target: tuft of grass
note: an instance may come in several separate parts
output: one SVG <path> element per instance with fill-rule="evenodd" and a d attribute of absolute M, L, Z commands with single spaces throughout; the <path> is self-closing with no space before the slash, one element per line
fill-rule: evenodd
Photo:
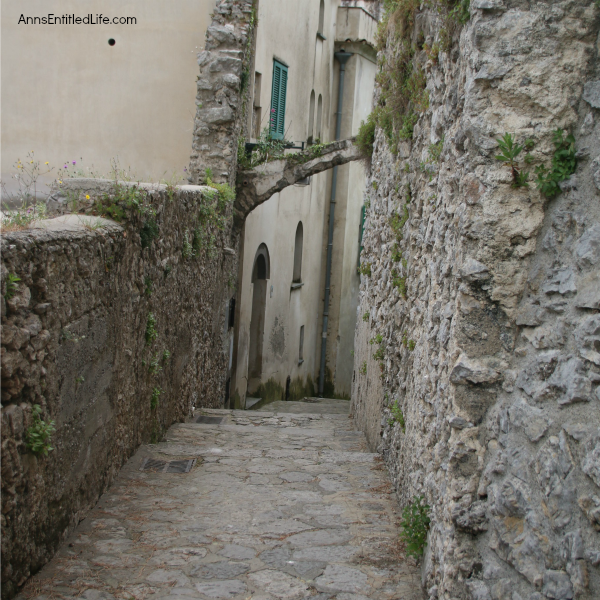
<path fill-rule="evenodd" d="M 402 513 L 401 525 L 402 529 L 400 536 L 401 540 L 406 543 L 406 555 L 415 557 L 417 560 L 423 555 L 424 549 L 427 544 L 427 533 L 430 527 L 429 506 L 423 503 L 424 499 L 422 496 L 414 496 L 413 501 L 406 506 Z"/>
<path fill-rule="evenodd" d="M 50 444 L 52 435 L 55 431 L 55 423 L 53 420 L 45 421 L 41 419 L 42 408 L 36 404 L 32 406 L 33 424 L 26 430 L 26 446 L 32 453 L 47 456 L 49 452 L 54 449 Z"/>

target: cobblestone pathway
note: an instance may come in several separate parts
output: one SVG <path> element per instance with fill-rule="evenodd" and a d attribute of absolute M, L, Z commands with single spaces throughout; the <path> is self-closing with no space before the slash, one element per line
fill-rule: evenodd
<path fill-rule="evenodd" d="M 127 600 L 254 599 L 421 600 L 418 571 L 399 551 L 394 498 L 377 455 L 365 452 L 363 434 L 353 431 L 347 401 L 275 403 L 260 411 L 203 410 L 195 413 L 194 421 L 202 415 L 222 419 L 221 424 L 188 422 L 171 427 L 163 443 L 143 446 L 125 465 L 115 483 L 54 558 L 24 589 L 19 598 L 84 598 L 88 600 Z M 197 459 L 189 473 L 140 471 L 145 458 L 161 461 Z"/>

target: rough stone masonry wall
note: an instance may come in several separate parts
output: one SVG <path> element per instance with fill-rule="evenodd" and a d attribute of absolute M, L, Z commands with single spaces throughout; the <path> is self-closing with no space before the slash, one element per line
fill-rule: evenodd
<path fill-rule="evenodd" d="M 246 119 L 249 94 L 254 74 L 252 66 L 257 11 L 255 7 L 257 0 L 219 0 L 214 10 L 212 22 L 207 31 L 205 49 L 197 56 L 200 73 L 197 82 L 197 107 L 194 126 L 193 147 L 190 164 L 190 182 L 196 184 L 204 182 L 206 169 L 211 169 L 214 181 L 227 182 L 233 187 L 235 182 L 238 138 L 244 135 L 247 126 Z"/>
<path fill-rule="evenodd" d="M 191 406 L 220 406 L 225 398 L 229 346 L 225 329 L 228 301 L 234 291 L 237 274 L 239 234 L 232 230 L 232 206 L 228 210 L 225 230 L 216 233 L 214 249 L 184 260 L 183 248 L 186 231 L 190 242 L 206 189 L 192 185 L 174 189 L 150 185 L 160 231 L 159 239 L 143 250 L 140 243 L 141 216 L 124 227 L 114 224 L 99 228 L 78 226 L 69 231 L 29 231 L 2 235 L 2 291 L 5 295 L 8 272 L 21 277 L 16 295 L 7 302 L 2 297 L 2 598 L 11 597 L 30 575 L 39 570 L 110 483 L 119 468 L 141 443 L 160 438 L 169 425 L 188 416 Z M 190 172 L 191 183 L 204 183 L 206 169 L 211 168 L 213 181 L 235 183 L 237 139 L 244 132 L 253 46 L 253 0 L 218 0 L 206 38 L 205 51 L 199 55 L 198 99 Z M 25 446 L 26 431 L 32 425 L 32 405 L 41 405 L 44 419 L 55 419 L 57 430 L 52 440 L 53 450 L 48 457 L 32 455 Z M 70 187 L 83 199 L 86 186 L 104 193 L 107 182 L 73 182 Z M 149 312 L 157 318 L 158 339 L 147 346 L 145 332 Z M 153 357 L 161 357 L 165 349 L 171 353 L 170 359 L 158 363 L 162 370 L 155 376 L 148 371 Z M 150 407 L 153 388 L 161 388 L 158 408 Z M 65 212 L 60 196 L 55 212 Z"/>
<path fill-rule="evenodd" d="M 423 582 L 429 598 L 471 598 L 482 600 L 596 599 L 600 597 L 600 116 L 599 8 L 589 0 L 532 3 L 519 0 L 471 0 L 471 17 L 451 51 L 426 64 L 430 106 L 417 123 L 412 143 L 401 144 L 397 157 L 389 153 L 383 133 L 378 130 L 368 187 L 363 262 L 371 262 L 371 277 L 362 277 L 355 351 L 354 413 L 372 447 L 381 449 L 403 506 L 420 493 L 431 507 L 432 521 L 423 563 Z M 509 169 L 496 160 L 496 138 L 510 131 L 520 141 L 534 139 L 533 165 L 551 162 L 553 129 L 565 128 L 575 135 L 579 161 L 577 170 L 554 199 L 546 201 L 532 183 L 528 188 L 512 189 Z M 408 183 L 411 187 L 409 214 L 399 246 L 408 264 L 394 263 L 390 254 L 395 238 L 388 221 L 394 210 L 402 214 Z M 432 43 L 439 34 L 439 18 L 424 11 L 418 15 L 413 38 Z M 429 145 L 445 136 L 440 162 L 430 161 Z M 404 413 L 406 430 L 392 420 L 390 408 L 395 401 Z M 392 282 L 392 270 L 406 278 L 406 298 Z M 379 345 L 368 342 L 381 333 L 384 358 L 379 362 L 372 357 Z"/>
<path fill-rule="evenodd" d="M 224 341 L 229 285 L 237 270 L 236 253 L 224 247 L 225 233 L 220 234 L 214 253 L 184 259 L 182 252 L 185 232 L 197 216 L 205 188 L 187 185 L 172 192 L 162 187 L 151 192 L 152 203 L 156 209 L 160 236 L 144 249 L 140 243 L 140 219 L 134 219 L 125 227 L 107 220 L 102 228 L 75 226 L 54 230 L 35 229 L 1 235 L 2 267 L 2 597 L 10 597 L 26 578 L 40 568 L 108 486 L 121 466 L 141 443 L 159 439 L 172 423 L 187 418 L 193 405 L 220 407 L 224 401 L 227 357 Z M 47 457 L 28 452 L 25 442 L 34 403 L 42 406 L 44 418 L 57 422 L 51 450 Z M 14 296 L 5 301 L 7 273 L 17 274 L 21 280 Z M 146 341 L 148 314 L 155 315 L 157 336 L 151 344 Z M 153 388 L 162 389 L 157 408 L 150 407 Z M 158 355 L 161 372 L 152 375 L 149 363 Z M 89 217 L 72 215 L 69 222 L 91 222 Z M 164 350 L 172 355 L 163 361 Z"/>

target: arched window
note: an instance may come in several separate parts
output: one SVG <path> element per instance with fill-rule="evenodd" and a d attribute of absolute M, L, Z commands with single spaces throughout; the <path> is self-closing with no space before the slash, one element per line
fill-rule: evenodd
<path fill-rule="evenodd" d="M 309 114 L 308 135 L 307 139 L 308 143 L 312 143 L 313 139 L 314 123 L 315 101 L 315 93 L 313 89 L 310 95 Z"/>
<path fill-rule="evenodd" d="M 324 0 L 320 0 L 319 16 L 318 33 L 323 34 L 324 26 L 324 10 L 325 12 Z"/>
<path fill-rule="evenodd" d="M 252 283 L 257 280 L 270 279 L 270 259 L 268 250 L 266 245 L 262 243 L 257 250 L 257 251 L 252 272 Z"/>
<path fill-rule="evenodd" d="M 300 283 L 301 281 L 302 258 L 303 242 L 303 227 L 302 222 L 299 222 L 296 232 L 295 239 L 294 261 L 293 266 L 293 283 Z"/>
<path fill-rule="evenodd" d="M 317 125 L 316 136 L 319 141 L 322 142 L 322 130 L 321 132 L 322 124 L 322 113 L 323 105 L 322 96 L 320 93 L 318 97 L 317 110 Z"/>

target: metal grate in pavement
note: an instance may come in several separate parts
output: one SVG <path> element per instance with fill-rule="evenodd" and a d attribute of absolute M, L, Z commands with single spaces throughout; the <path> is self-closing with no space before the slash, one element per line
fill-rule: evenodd
<path fill-rule="evenodd" d="M 202 415 L 196 420 L 196 423 L 209 424 L 219 424 L 223 421 L 223 417 L 212 416 L 208 416 Z"/>
<path fill-rule="evenodd" d="M 188 473 L 192 468 L 196 462 L 196 459 L 190 459 L 166 461 L 150 458 L 145 458 L 142 463 L 140 469 L 142 471 L 147 471 L 169 473 Z"/>

